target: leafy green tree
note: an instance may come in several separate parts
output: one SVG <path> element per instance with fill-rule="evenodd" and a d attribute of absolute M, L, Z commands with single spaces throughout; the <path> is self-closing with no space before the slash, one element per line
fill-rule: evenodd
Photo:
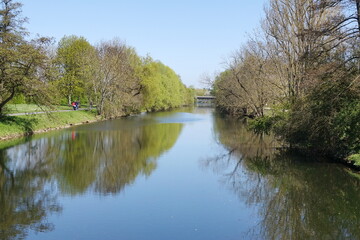
<path fill-rule="evenodd" d="M 57 62 L 59 69 L 60 77 L 58 81 L 57 80 L 57 85 L 61 93 L 67 100 L 69 105 L 73 100 L 78 100 L 82 97 L 86 97 L 86 88 L 88 83 L 93 74 L 92 70 L 92 62 L 96 54 L 95 49 L 85 38 L 72 35 L 73 36 L 66 36 L 61 39 L 58 46 L 56 62 Z"/>
<path fill-rule="evenodd" d="M 46 103 L 50 101 L 49 93 L 47 87 L 46 75 L 48 72 L 48 59 L 46 55 L 46 46 L 49 44 L 50 40 L 46 38 L 41 38 L 29 41 L 25 39 L 27 33 L 23 25 L 27 20 L 21 17 L 21 10 L 22 4 L 11 0 L 1 0 L 0 19 L 0 106 L 0 113 L 2 113 L 6 104 L 17 95 L 23 94 L 34 101 L 40 103 Z"/>
<path fill-rule="evenodd" d="M 142 85 L 144 97 L 144 108 L 148 111 L 155 111 L 164 110 L 185 105 L 191 103 L 194 96 L 193 92 L 187 88 L 181 81 L 180 77 L 170 68 L 162 63 L 158 61 L 154 61 L 150 58 L 146 58 L 144 62 L 144 67 L 142 81 Z"/>

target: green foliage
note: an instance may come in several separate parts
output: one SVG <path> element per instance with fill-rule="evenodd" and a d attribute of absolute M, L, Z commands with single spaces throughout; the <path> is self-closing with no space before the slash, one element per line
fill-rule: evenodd
<path fill-rule="evenodd" d="M 360 151 L 360 113 L 359 30 L 353 22 L 353 16 L 359 13 L 358 1 L 324 1 L 323 5 L 315 1 L 284 1 L 270 0 L 265 12 L 266 17 L 262 25 L 263 32 L 258 33 L 230 57 L 227 68 L 217 76 L 214 86 L 217 107 L 223 112 L 233 115 L 248 115 L 260 117 L 251 122 L 250 127 L 257 132 L 266 132 L 273 131 L 292 147 L 300 149 L 306 152 L 316 153 L 336 158 L 344 158 L 349 155 Z M 264 110 L 268 107 L 274 108 L 274 105 L 281 105 L 280 109 L 273 111 L 272 115 L 266 116 Z"/>
<path fill-rule="evenodd" d="M 62 95 L 66 98 L 69 104 L 73 101 L 77 101 L 81 99 L 85 99 L 84 96 L 86 93 L 87 80 L 88 82 L 92 75 L 92 66 L 91 62 L 94 60 L 95 52 L 94 48 L 86 39 L 82 37 L 78 37 L 73 35 L 74 36 L 66 36 L 61 39 L 57 50 L 57 54 L 56 61 L 59 67 L 60 79 L 56 81 L 56 85 L 60 91 Z"/>
<path fill-rule="evenodd" d="M 360 152 L 360 99 L 355 102 L 350 103 L 346 103 L 339 111 L 334 118 L 334 122 L 332 131 L 338 141 L 335 143 L 340 145 L 338 147 L 347 154 L 355 153 Z"/>
<path fill-rule="evenodd" d="M 196 96 L 203 96 L 207 94 L 205 93 L 209 92 L 205 89 L 194 89 L 195 91 Z"/>
<path fill-rule="evenodd" d="M 143 88 L 144 100 L 144 108 L 148 111 L 155 111 L 164 110 L 177 107 L 191 103 L 193 98 L 193 90 L 187 89 L 185 85 L 181 81 L 179 77 L 172 69 L 157 61 L 154 61 L 148 58 L 144 63 L 142 84 Z"/>
<path fill-rule="evenodd" d="M 21 4 L 12 0 L 2 0 L 0 3 L 1 7 L 0 14 L 0 65 L 1 74 L 0 79 L 0 115 L 6 104 L 16 96 L 23 95 L 35 102 L 40 102 L 45 104 L 51 101 L 51 94 L 48 90 L 48 85 L 45 76 L 48 72 L 48 58 L 46 54 L 46 48 L 50 41 L 48 38 L 41 38 L 29 41 L 25 39 L 26 33 L 22 25 L 26 20 L 20 17 L 21 9 Z"/>
<path fill-rule="evenodd" d="M 24 94 L 19 94 L 15 95 L 13 99 L 11 101 L 10 100 L 8 105 L 11 104 L 25 104 L 26 102 L 26 100 Z"/>
<path fill-rule="evenodd" d="M 270 131 L 274 123 L 274 118 L 270 116 L 265 116 L 257 118 L 256 118 L 249 121 L 249 128 L 255 132 L 258 133 L 264 133 L 268 134 Z"/>
<path fill-rule="evenodd" d="M 20 15 L 22 4 L 11 0 L 2 0 L 0 15 L 0 57 L 0 114 L 2 114 L 6 104 L 22 104 L 26 103 L 39 105 L 70 104 L 74 101 L 96 105 L 99 114 L 105 117 L 116 117 L 139 112 L 143 109 L 150 111 L 155 111 L 167 109 L 193 103 L 193 91 L 185 87 L 180 78 L 173 70 L 159 62 L 155 62 L 149 58 L 144 61 L 133 48 L 122 43 L 117 39 L 101 43 L 95 48 L 83 37 L 73 36 L 65 36 L 59 41 L 55 57 L 47 46 L 52 43 L 50 39 L 44 38 L 28 41 L 24 38 L 27 34 L 22 26 L 25 21 Z"/>
<path fill-rule="evenodd" d="M 353 162 L 354 162 L 355 167 L 356 166 L 359 166 L 360 168 L 360 154 L 352 154 L 354 155 L 350 155 L 347 159 L 348 161 Z"/>
<path fill-rule="evenodd" d="M 286 117 L 279 117 L 275 122 L 276 126 L 274 128 L 277 134 L 293 146 L 312 152 L 338 158 L 344 158 L 349 155 L 360 151 L 360 102 L 359 87 L 352 84 L 353 76 L 330 81 L 326 80 L 320 84 L 315 85 L 304 98 L 296 100 L 292 105 Z"/>

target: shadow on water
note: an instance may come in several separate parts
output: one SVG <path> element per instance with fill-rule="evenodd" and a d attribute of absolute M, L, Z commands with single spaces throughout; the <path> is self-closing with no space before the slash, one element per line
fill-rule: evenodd
<path fill-rule="evenodd" d="M 46 221 L 49 215 L 61 212 L 61 207 L 58 202 L 58 195 L 81 195 L 89 192 L 101 195 L 117 194 L 134 182 L 137 176 L 141 175 L 148 176 L 157 168 L 157 159 L 174 145 L 184 126 L 180 123 L 173 123 L 149 124 L 138 126 L 135 120 L 115 120 L 88 126 L 88 130 L 84 126 L 63 131 L 50 135 L 38 136 L 18 145 L 0 149 L 0 239 L 24 239 L 30 231 L 41 232 L 50 231 L 55 227 Z M 117 128 L 117 126 L 125 124 L 128 128 Z M 104 131 L 93 126 L 104 126 Z M 134 123 L 136 127 L 130 127 Z M 108 127 L 113 131 L 107 131 Z"/>
<path fill-rule="evenodd" d="M 250 207 L 256 207 L 259 220 L 258 225 L 244 234 L 246 239 L 360 239 L 360 206 L 357 202 L 360 198 L 360 179 L 350 177 L 343 167 L 333 164 L 320 163 L 315 161 L 305 161 L 300 157 L 276 150 L 276 144 L 273 137 L 256 135 L 246 129 L 245 125 L 233 120 L 221 118 L 215 118 L 214 127 L 215 134 L 220 144 L 226 148 L 225 152 L 212 158 L 204 159 L 203 164 L 220 175 L 223 183 L 235 194 Z"/>

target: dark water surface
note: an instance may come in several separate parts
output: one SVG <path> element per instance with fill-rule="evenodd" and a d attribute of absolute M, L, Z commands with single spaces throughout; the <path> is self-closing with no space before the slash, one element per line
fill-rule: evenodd
<path fill-rule="evenodd" d="M 360 239 L 360 180 L 352 175 L 342 166 L 311 161 L 280 153 L 275 148 L 277 144 L 272 137 L 255 135 L 247 130 L 242 122 L 218 117 L 212 109 L 196 108 L 163 113 L 150 114 L 86 125 L 34 137 L 11 146 L 4 146 L 0 151 L 0 239 L 63 240 L 81 239 L 86 240 L 111 239 L 148 239 L 165 240 L 202 239 L 206 240 L 239 239 Z"/>

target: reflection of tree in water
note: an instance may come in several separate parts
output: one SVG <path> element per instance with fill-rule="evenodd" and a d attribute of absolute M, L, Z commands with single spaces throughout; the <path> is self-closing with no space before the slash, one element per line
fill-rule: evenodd
<path fill-rule="evenodd" d="M 100 174 L 96 185 L 96 191 L 103 193 L 115 193 L 121 190 L 126 185 L 132 183 L 139 174 L 143 174 L 149 176 L 156 167 L 156 159 L 163 153 L 171 148 L 175 143 L 182 129 L 182 124 L 176 124 L 162 124 L 146 125 L 134 131 L 126 131 L 118 132 L 112 139 L 111 143 L 103 147 L 104 158 L 103 165 L 102 174 Z"/>
<path fill-rule="evenodd" d="M 249 206 L 259 206 L 258 211 L 261 221 L 259 225 L 249 232 L 249 238 L 270 239 L 360 239 L 360 215 L 359 217 L 360 207 L 358 203 L 360 199 L 360 181 L 355 178 L 351 178 L 341 167 L 331 164 L 308 162 L 285 153 L 275 152 L 271 137 L 267 136 L 260 137 L 246 130 L 245 126 L 235 121 L 217 118 L 215 124 L 215 131 L 220 142 L 228 149 L 228 153 L 207 160 L 205 164 L 224 174 L 227 184 L 241 199 L 245 199 Z"/>
<path fill-rule="evenodd" d="M 5 163 L 8 161 L 9 155 L 6 150 L 0 150 L 0 237 L 5 240 L 16 239 L 23 239 L 27 234 L 30 229 L 37 232 L 43 232 L 50 231 L 55 227 L 46 220 L 48 215 L 54 213 L 61 211 L 56 199 L 56 195 L 50 191 L 44 190 L 45 186 L 50 189 L 49 176 L 47 170 L 38 165 L 34 168 L 25 169 L 21 168 L 16 171 L 13 171 L 7 167 Z"/>
<path fill-rule="evenodd" d="M 156 159 L 163 153 L 171 148 L 175 143 L 182 129 L 182 124 L 153 124 L 142 126 L 124 128 L 118 131 L 89 131 L 85 133 L 69 133 L 46 138 L 34 139 L 26 143 L 7 149 L 0 150 L 0 233 L 1 239 L 22 239 L 30 229 L 37 231 L 52 231 L 53 225 L 46 222 L 47 215 L 61 210 L 56 201 L 56 189 L 68 194 L 80 194 L 86 191 L 95 191 L 102 194 L 117 193 L 127 185 L 132 183 L 140 173 L 148 177 L 156 167 Z"/>
<path fill-rule="evenodd" d="M 87 190 L 91 187 L 97 192 L 105 194 L 110 193 L 117 193 L 128 184 L 131 184 L 139 174 L 150 175 L 152 171 L 156 168 L 156 159 L 165 151 L 171 148 L 175 143 L 182 129 L 182 124 L 154 124 L 152 125 L 147 125 L 136 128 L 121 129 L 120 131 L 113 131 L 91 132 L 84 134 L 80 133 L 75 141 L 68 139 L 59 150 L 57 164 L 58 174 L 62 190 L 71 194 L 81 193 Z"/>

